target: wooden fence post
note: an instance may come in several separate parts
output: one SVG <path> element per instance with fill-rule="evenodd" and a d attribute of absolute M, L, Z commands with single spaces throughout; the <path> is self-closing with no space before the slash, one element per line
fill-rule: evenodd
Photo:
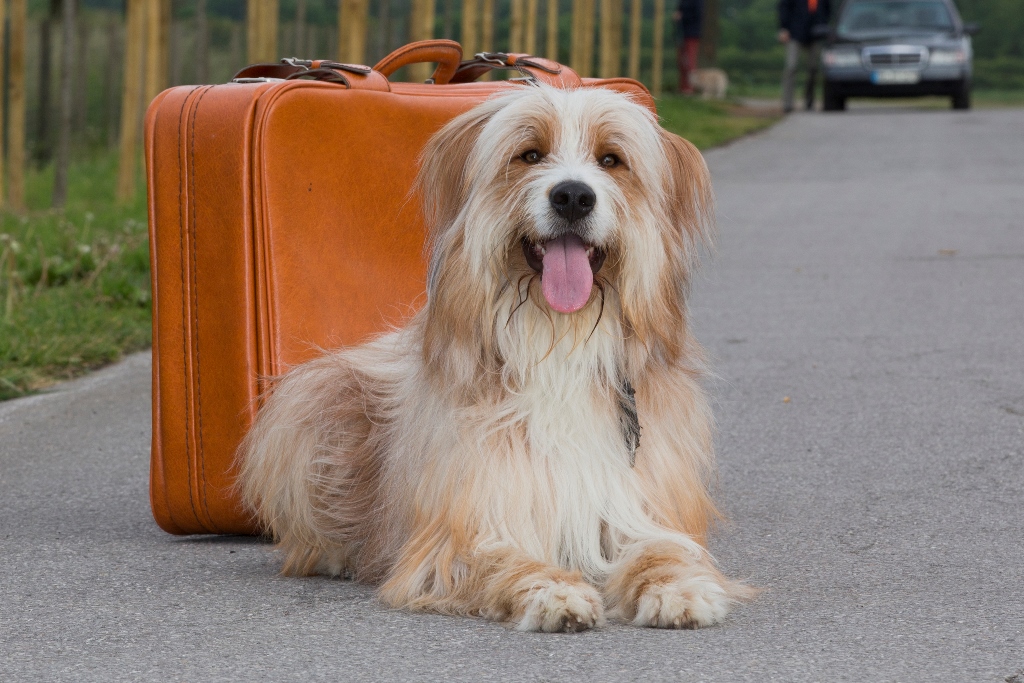
<path fill-rule="evenodd" d="M 628 73 L 629 77 L 635 80 L 640 80 L 640 45 L 642 14 L 642 0 L 631 0 L 630 27 L 629 57 L 628 64 Z"/>
<path fill-rule="evenodd" d="M 196 42 L 195 57 L 196 61 L 195 84 L 205 84 L 209 82 L 209 27 L 207 9 L 207 0 L 197 0 L 196 11 Z"/>
<path fill-rule="evenodd" d="M 35 149 L 32 156 L 38 165 L 43 166 L 52 159 L 51 136 L 51 87 L 53 42 L 52 37 L 53 24 L 59 19 L 61 0 L 49 0 L 48 10 L 39 25 L 39 70 L 37 116 L 36 124 L 37 130 Z"/>
<path fill-rule="evenodd" d="M 596 11 L 595 0 L 584 0 L 583 21 L 583 37 L 582 52 L 583 70 L 579 75 L 583 77 L 590 77 L 593 75 L 594 61 L 594 46 Z"/>
<path fill-rule="evenodd" d="M 538 0 L 527 0 L 526 9 L 526 17 L 524 30 L 525 36 L 523 46 L 526 53 L 533 55 L 537 54 L 537 45 L 536 41 L 537 27 Z"/>
<path fill-rule="evenodd" d="M 546 55 L 548 59 L 558 62 L 559 60 L 558 47 L 559 23 L 559 0 L 547 0 L 547 18 Z"/>
<path fill-rule="evenodd" d="M 600 59 L 601 71 L 600 75 L 605 78 L 620 76 L 621 62 L 622 0 L 601 0 L 601 50 Z"/>
<path fill-rule="evenodd" d="M 148 105 L 167 85 L 168 71 L 170 0 L 148 0 L 146 4 L 145 31 L 145 61 L 144 106 Z"/>
<path fill-rule="evenodd" d="M 55 162 L 55 174 L 50 206 L 56 209 L 64 208 L 67 199 L 68 179 L 72 128 L 75 78 L 76 0 L 62 0 L 62 41 L 60 89 L 60 122 Z"/>
<path fill-rule="evenodd" d="M 462 5 L 460 40 L 462 46 L 465 59 L 469 59 L 477 52 L 478 40 L 477 36 L 478 32 L 479 17 L 478 12 L 478 0 L 463 0 Z"/>
<path fill-rule="evenodd" d="M 25 210 L 25 189 L 24 180 L 26 149 L 26 97 L 25 82 L 26 58 L 25 54 L 27 25 L 27 0 L 11 0 L 9 31 L 10 40 L 8 94 L 8 199 L 10 210 L 21 212 Z"/>
<path fill-rule="evenodd" d="M 484 52 L 493 52 L 495 47 L 494 42 L 494 19 L 495 9 L 494 0 L 483 0 L 482 16 L 481 21 L 481 41 L 480 50 Z"/>
<path fill-rule="evenodd" d="M 665 0 L 655 0 L 652 66 L 652 83 L 651 92 L 654 97 L 660 97 L 662 93 L 663 77 L 665 18 Z"/>
<path fill-rule="evenodd" d="M 123 203 L 129 201 L 134 197 L 135 189 L 140 110 L 143 93 L 144 42 L 146 29 L 145 4 L 148 0 L 126 0 L 126 16 L 124 62 L 124 81 L 121 107 L 119 165 L 117 192 L 117 200 Z"/>
<path fill-rule="evenodd" d="M 5 173 L 5 159 L 0 149 L 0 209 L 4 208 L 5 200 L 5 196 L 3 190 L 3 185 Z M 0 76 L 4 71 L 4 56 L 5 50 L 4 39 L 4 32 L 0 30 Z M 7 20 L 6 3 L 0 0 L 0 27 L 4 26 Z M 0 105 L 0 137 L 2 137 L 5 127 L 3 107 Z"/>
<path fill-rule="evenodd" d="M 413 0 L 410 22 L 410 41 L 426 40 L 433 38 L 435 21 L 434 0 Z M 422 82 L 428 79 L 431 73 L 431 65 L 427 63 L 418 63 L 408 67 L 410 79 L 414 82 Z"/>
<path fill-rule="evenodd" d="M 524 4 L 525 0 L 511 0 L 510 9 L 510 18 L 508 52 L 515 53 L 523 52 L 524 36 Z"/>
<path fill-rule="evenodd" d="M 306 0 L 297 0 L 296 5 L 296 10 L 294 44 L 294 56 L 304 59 L 307 58 L 316 58 L 312 55 L 307 55 L 306 36 Z"/>
<path fill-rule="evenodd" d="M 339 61 L 346 63 L 363 64 L 366 58 L 366 41 L 369 6 L 368 0 L 342 0 L 339 9 Z"/>
<path fill-rule="evenodd" d="M 249 63 L 272 62 L 278 60 L 278 43 L 277 39 L 279 18 L 279 0 L 248 0 L 246 17 L 247 27 L 247 58 Z"/>

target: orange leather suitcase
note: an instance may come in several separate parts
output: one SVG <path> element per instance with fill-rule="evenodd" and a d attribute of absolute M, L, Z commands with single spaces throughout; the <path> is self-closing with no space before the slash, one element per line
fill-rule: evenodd
<path fill-rule="evenodd" d="M 245 68 L 230 85 L 174 87 L 158 96 L 148 108 L 145 127 L 153 297 L 153 430 L 150 503 L 158 524 L 171 534 L 257 532 L 233 490 L 234 451 L 255 415 L 262 378 L 275 375 L 329 348 L 361 342 L 390 324 L 401 323 L 421 301 L 425 289 L 424 234 L 418 198 L 410 194 L 422 145 L 447 121 L 499 91 L 532 79 L 562 87 L 608 87 L 633 93 L 653 109 L 653 101 L 641 84 L 625 79 L 582 79 L 565 66 L 526 55 L 486 54 L 462 63 L 459 44 L 438 39 L 405 46 L 373 67 L 293 60 Z M 437 70 L 426 84 L 390 83 L 387 76 L 412 62 L 437 62 Z M 471 82 L 492 68 L 516 69 L 519 80 Z"/>

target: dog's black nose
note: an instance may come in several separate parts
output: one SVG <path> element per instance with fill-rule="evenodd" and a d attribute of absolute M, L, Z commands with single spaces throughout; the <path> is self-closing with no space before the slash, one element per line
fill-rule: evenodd
<path fill-rule="evenodd" d="M 552 206 L 558 215 L 570 222 L 582 219 L 592 211 L 596 202 L 596 195 L 588 184 L 577 181 L 566 181 L 557 185 L 550 191 L 549 200 Z"/>

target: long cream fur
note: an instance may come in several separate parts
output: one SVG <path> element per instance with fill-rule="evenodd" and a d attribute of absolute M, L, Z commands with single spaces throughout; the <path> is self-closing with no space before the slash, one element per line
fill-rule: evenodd
<path fill-rule="evenodd" d="M 428 301 L 405 328 L 296 367 L 275 382 L 240 452 L 240 485 L 246 502 L 281 545 L 285 573 L 344 575 L 379 585 L 380 598 L 392 606 L 510 621 L 525 630 L 578 630 L 603 624 L 606 611 L 640 625 L 675 628 L 716 624 L 749 590 L 722 577 L 702 545 L 708 524 L 716 515 L 707 487 L 713 468 L 711 414 L 700 384 L 701 350 L 688 331 L 685 299 L 696 244 L 707 236 L 711 199 L 708 171 L 691 144 L 661 129 L 652 113 L 620 94 L 604 90 L 525 87 L 491 100 L 452 121 L 429 142 L 418 179 L 430 231 Z M 551 238 L 554 223 L 547 192 L 564 179 L 586 182 L 598 197 L 588 224 L 590 239 L 608 253 L 587 306 L 572 315 L 552 311 L 541 293 L 540 277 L 526 263 L 520 240 Z M 642 436 L 631 467 L 620 408 L 624 379 L 635 387 Z M 622 161 L 612 169 L 599 162 L 610 153 Z M 528 150 L 539 152 L 539 163 L 522 161 Z"/>

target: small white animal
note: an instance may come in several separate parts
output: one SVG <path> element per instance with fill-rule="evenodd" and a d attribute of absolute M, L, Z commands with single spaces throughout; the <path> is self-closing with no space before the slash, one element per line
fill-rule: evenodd
<path fill-rule="evenodd" d="M 725 99 L 727 92 L 729 83 L 727 74 L 722 69 L 714 68 L 693 69 L 690 77 L 691 87 L 702 94 L 702 99 Z"/>

